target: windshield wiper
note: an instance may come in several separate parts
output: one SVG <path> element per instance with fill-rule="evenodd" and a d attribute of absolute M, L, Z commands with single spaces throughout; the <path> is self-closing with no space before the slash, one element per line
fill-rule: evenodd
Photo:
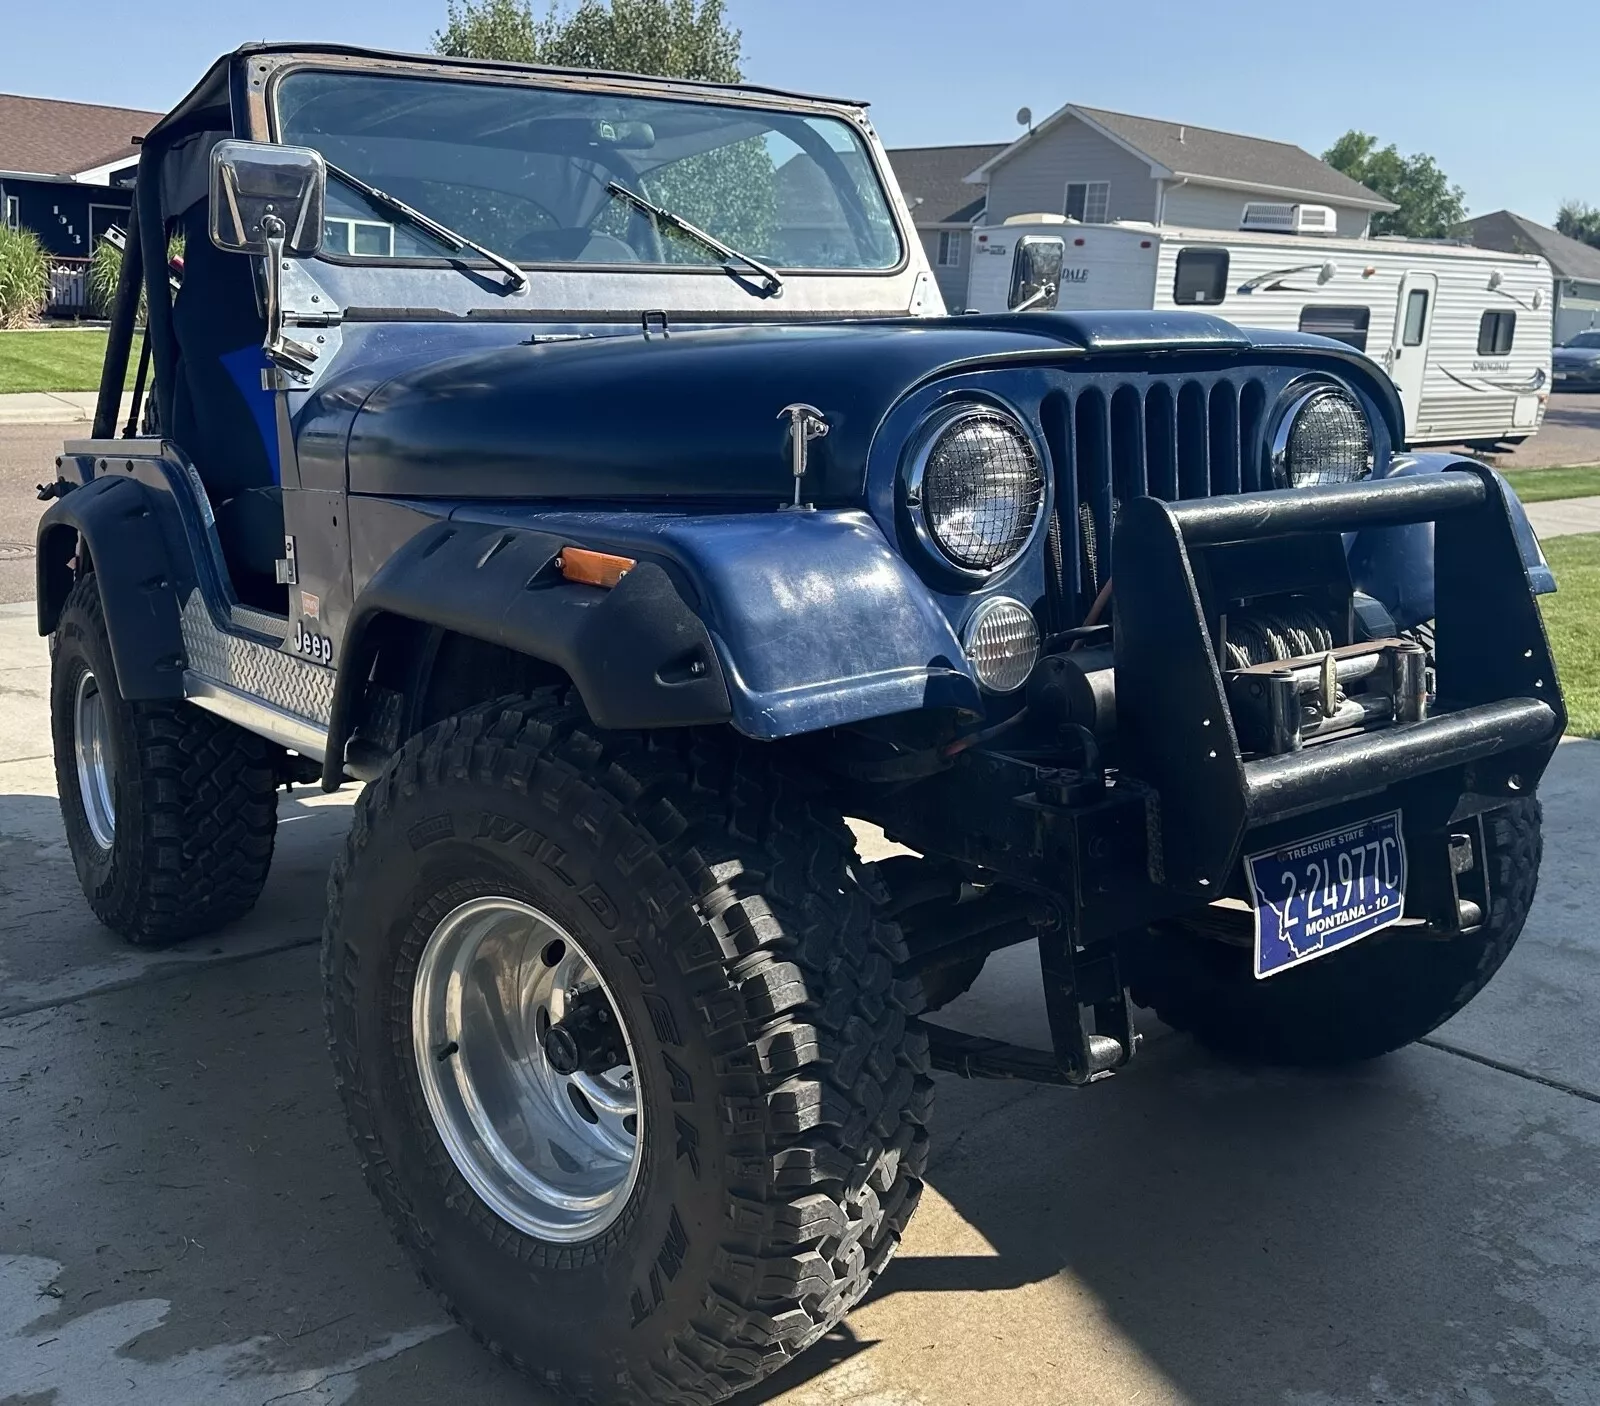
<path fill-rule="evenodd" d="M 627 201 L 656 221 L 667 224 L 721 256 L 726 264 L 739 264 L 755 271 L 767 284 L 764 296 L 776 296 L 784 288 L 784 280 L 775 270 L 756 259 L 732 247 L 675 213 L 657 205 L 617 181 L 610 181 L 607 186 L 608 192 Z"/>
<path fill-rule="evenodd" d="M 449 246 L 455 251 L 471 250 L 504 272 L 508 279 L 507 292 L 520 292 L 529 286 L 528 276 L 515 262 L 472 240 L 395 197 L 329 162 L 326 169 L 342 182 L 352 187 L 373 202 L 398 215 L 436 240 Z"/>

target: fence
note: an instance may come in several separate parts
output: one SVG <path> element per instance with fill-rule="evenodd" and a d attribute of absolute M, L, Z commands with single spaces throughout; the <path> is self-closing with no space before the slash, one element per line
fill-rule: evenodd
<path fill-rule="evenodd" d="M 90 316 L 94 314 L 89 286 L 90 259 L 61 257 L 52 264 L 50 298 L 46 311 L 49 316 L 68 318 Z"/>

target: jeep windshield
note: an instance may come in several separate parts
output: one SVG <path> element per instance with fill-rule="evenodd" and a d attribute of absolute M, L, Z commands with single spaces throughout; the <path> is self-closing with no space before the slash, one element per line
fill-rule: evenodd
<path fill-rule="evenodd" d="M 637 193 L 750 260 L 792 272 L 885 272 L 901 265 L 904 250 L 883 188 L 863 137 L 849 122 L 824 114 L 578 88 L 304 70 L 286 74 L 275 90 L 278 139 L 319 149 L 332 166 L 397 197 L 451 230 L 526 266 L 639 266 L 732 271 L 716 248 L 616 192 L 616 185 Z M 457 249 L 330 172 L 323 255 L 338 260 L 411 265 L 462 260 Z"/>

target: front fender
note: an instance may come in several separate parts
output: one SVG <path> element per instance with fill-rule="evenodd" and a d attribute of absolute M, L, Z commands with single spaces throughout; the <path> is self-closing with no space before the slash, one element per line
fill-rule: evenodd
<path fill-rule="evenodd" d="M 1379 600 L 1388 608 L 1398 628 L 1408 629 L 1435 617 L 1434 524 L 1428 522 L 1404 526 L 1361 530 L 1347 535 L 1346 548 L 1354 586 Z M 1537 595 L 1556 591 L 1556 583 L 1522 504 L 1501 474 L 1492 473 L 1506 504 L 1531 593 Z M 1483 466 L 1446 454 L 1410 454 L 1396 457 L 1387 478 L 1435 475 L 1469 462 L 1475 470 Z"/>
<path fill-rule="evenodd" d="M 564 541 L 662 563 L 691 587 L 694 608 L 710 633 L 727 685 L 733 726 L 753 739 L 772 740 L 927 707 L 983 708 L 979 688 L 949 620 L 929 591 L 865 512 L 843 509 L 707 514 L 544 512 L 508 505 L 475 504 L 457 510 L 452 520 L 535 529 Z"/>

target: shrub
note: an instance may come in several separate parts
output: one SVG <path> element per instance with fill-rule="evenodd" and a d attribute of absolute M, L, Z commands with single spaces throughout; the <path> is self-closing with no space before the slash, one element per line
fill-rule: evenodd
<path fill-rule="evenodd" d="M 36 235 L 29 231 L 0 226 L 0 327 L 13 328 L 25 326 L 37 320 L 48 304 L 50 293 L 50 262 L 46 252 Z"/>
<path fill-rule="evenodd" d="M 108 318 L 113 307 L 122 267 L 123 251 L 103 238 L 98 241 L 92 254 L 89 272 L 89 292 L 92 309 L 97 317 Z M 183 235 L 172 236 L 168 249 L 168 259 L 181 258 L 184 249 Z M 146 297 L 141 289 L 137 321 L 142 325 L 146 318 Z"/>

